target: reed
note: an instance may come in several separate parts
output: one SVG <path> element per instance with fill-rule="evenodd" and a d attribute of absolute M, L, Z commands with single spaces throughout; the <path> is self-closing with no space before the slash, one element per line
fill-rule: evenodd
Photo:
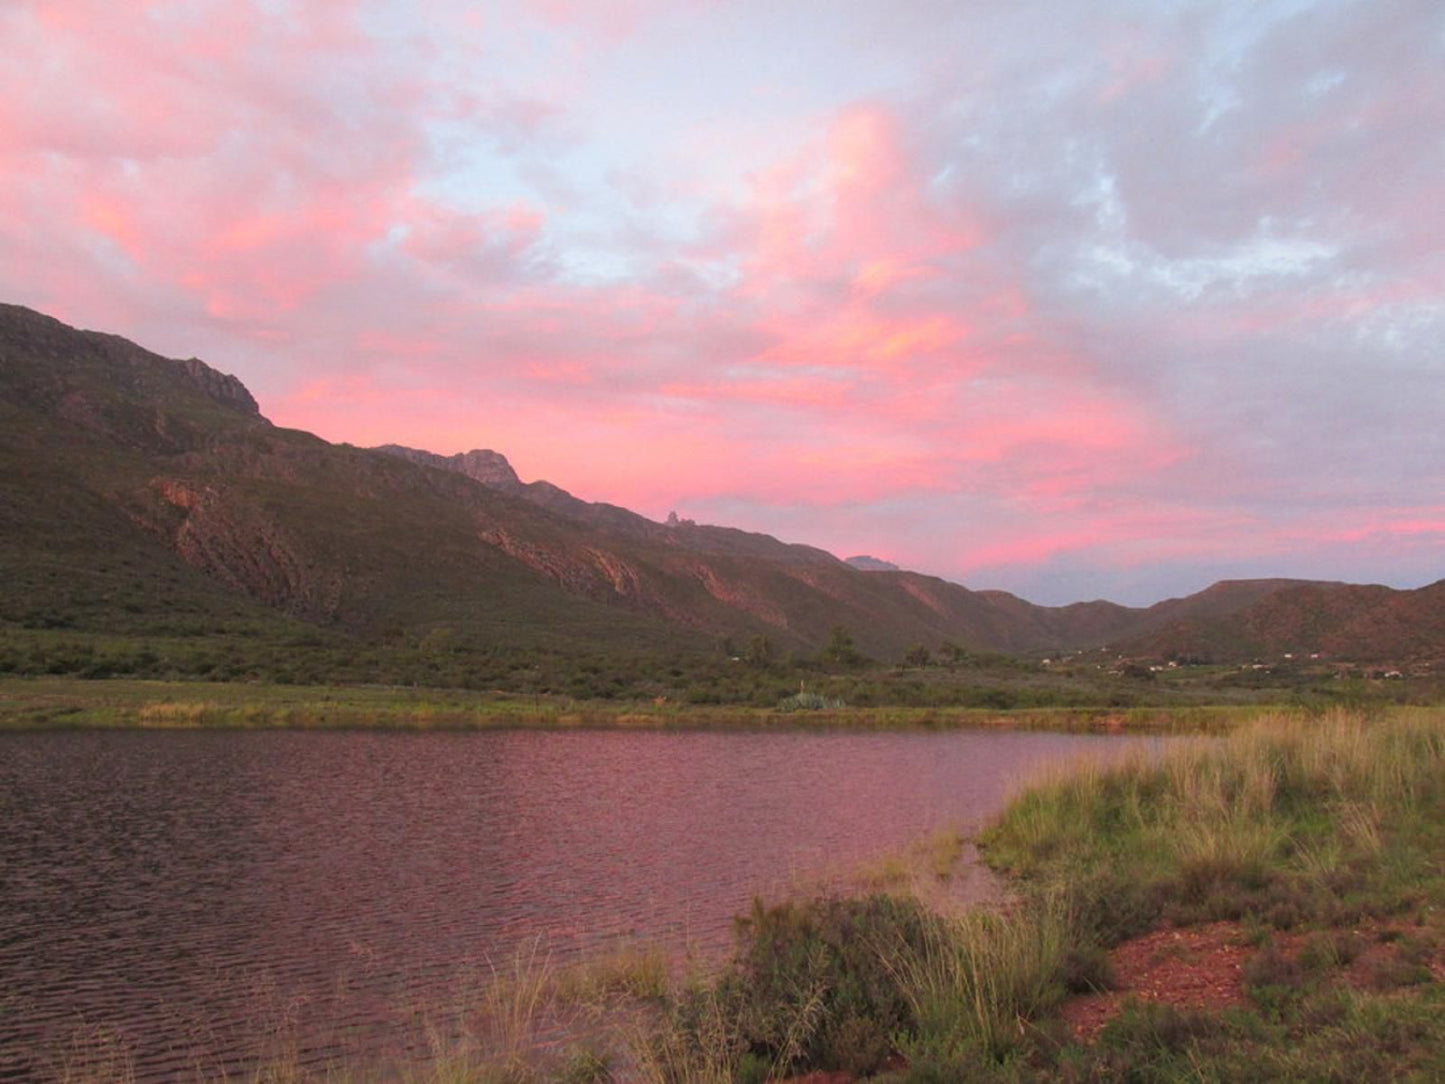
<path fill-rule="evenodd" d="M 1035 908 L 1006 911 L 975 911 L 953 918 L 937 918 L 930 924 L 922 953 L 900 956 L 893 964 L 901 989 L 914 1011 L 914 1029 L 902 1046 L 911 1063 L 925 1063 L 969 1049 L 998 1060 L 1018 1045 L 1029 1021 L 1054 1008 L 1064 996 L 1063 966 L 1072 941 L 1072 922 L 1061 897 L 1051 897 Z"/>

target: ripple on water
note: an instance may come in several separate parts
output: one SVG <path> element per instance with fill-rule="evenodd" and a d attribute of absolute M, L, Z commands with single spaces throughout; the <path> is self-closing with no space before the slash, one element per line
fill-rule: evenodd
<path fill-rule="evenodd" d="M 0 1008 L 0 1079 L 27 1079 L 66 1058 L 123 1058 L 139 1080 L 243 1074 L 284 1045 L 302 1066 L 378 1051 L 426 1050 L 417 1022 L 452 1009 L 494 965 L 536 941 L 561 960 L 633 939 L 718 950 L 730 941 L 732 919 L 758 891 L 776 893 L 850 867 L 943 824 L 973 825 L 999 808 L 1012 781 L 1048 760 L 1122 748 L 1121 738 L 989 731 L 933 734 L 520 732 L 471 733 L 125 732 L 0 735 Z"/>

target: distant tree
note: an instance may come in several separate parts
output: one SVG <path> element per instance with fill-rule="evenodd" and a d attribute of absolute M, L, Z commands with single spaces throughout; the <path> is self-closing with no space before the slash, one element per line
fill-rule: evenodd
<path fill-rule="evenodd" d="M 863 662 L 863 657 L 856 648 L 851 633 L 842 625 L 832 627 L 828 641 L 821 651 L 819 656 L 822 661 L 845 666 L 854 666 Z"/>
<path fill-rule="evenodd" d="M 922 644 L 916 644 L 909 648 L 904 657 L 905 665 L 921 668 L 930 665 L 932 656 L 928 648 Z"/>
<path fill-rule="evenodd" d="M 749 641 L 745 657 L 747 664 L 759 667 L 766 667 L 771 665 L 775 658 L 775 650 L 772 641 L 766 635 L 755 635 Z"/>
<path fill-rule="evenodd" d="M 940 656 L 948 667 L 953 668 L 962 664 L 968 660 L 970 652 L 952 640 L 945 640 L 940 647 Z"/>

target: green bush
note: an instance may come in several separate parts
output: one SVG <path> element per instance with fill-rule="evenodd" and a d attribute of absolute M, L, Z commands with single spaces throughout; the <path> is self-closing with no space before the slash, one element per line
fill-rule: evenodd
<path fill-rule="evenodd" d="M 897 960 L 924 952 L 928 918 L 917 901 L 878 895 L 861 898 L 826 899 L 768 907 L 756 900 L 750 914 L 738 920 L 739 947 L 731 967 L 709 987 L 691 990 L 675 1000 L 667 1033 L 667 1048 L 654 1060 L 668 1067 L 660 1074 L 667 1079 L 690 1079 L 722 1070 L 734 1080 L 759 1079 L 804 1070 L 840 1070 L 859 1076 L 877 1071 L 890 1053 L 894 1036 L 913 1027 L 911 1005 L 900 984 Z M 692 1051 L 709 1051 L 704 1067 Z"/>
<path fill-rule="evenodd" d="M 892 1034 L 910 1025 L 911 1011 L 891 960 L 923 951 L 926 935 L 926 916 L 915 900 L 876 895 L 855 899 L 832 899 L 767 908 L 757 901 L 750 916 L 739 923 L 744 947 L 731 981 L 742 983 L 749 995 L 742 1030 L 749 1048 L 782 1066 L 845 1070 L 859 1075 L 876 1069 L 887 1055 Z"/>
<path fill-rule="evenodd" d="M 815 693 L 807 692 L 800 692 L 779 701 L 776 706 L 776 710 L 783 712 L 791 712 L 803 710 L 841 710 L 848 706 L 846 702 L 840 699 L 828 698 Z"/>

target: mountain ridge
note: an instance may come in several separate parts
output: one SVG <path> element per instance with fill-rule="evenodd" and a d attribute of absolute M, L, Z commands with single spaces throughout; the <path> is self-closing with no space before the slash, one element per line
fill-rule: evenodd
<path fill-rule="evenodd" d="M 258 621 L 266 614 L 363 637 L 423 636 L 440 627 L 484 643 L 702 645 L 718 637 L 767 637 L 786 650 L 815 651 L 838 625 L 851 629 L 862 651 L 896 659 L 912 646 L 952 642 L 973 650 L 1041 654 L 1118 644 L 1158 653 L 1203 644 L 1216 658 L 1272 648 L 1283 638 L 1306 639 L 1313 613 L 1333 629 L 1318 642 L 1336 643 L 1345 628 L 1393 630 L 1381 650 L 1429 654 L 1445 636 L 1420 608 L 1437 597 L 1294 580 L 1224 581 L 1196 594 L 1138 609 L 1100 600 L 1046 608 L 1001 591 L 980 591 L 901 569 L 858 568 L 823 550 L 729 527 L 654 521 L 619 506 L 582 500 L 546 481 L 523 483 L 502 453 L 481 449 L 449 457 L 395 445 L 362 450 L 270 424 L 242 382 L 199 361 L 165 359 L 117 336 L 78 330 L 21 306 L 0 305 L 0 458 L 5 560 L 23 573 L 0 592 L 0 620 L 25 622 L 38 607 L 66 620 L 115 621 L 106 603 L 165 609 L 142 598 L 149 581 L 220 621 L 229 609 Z"/>

